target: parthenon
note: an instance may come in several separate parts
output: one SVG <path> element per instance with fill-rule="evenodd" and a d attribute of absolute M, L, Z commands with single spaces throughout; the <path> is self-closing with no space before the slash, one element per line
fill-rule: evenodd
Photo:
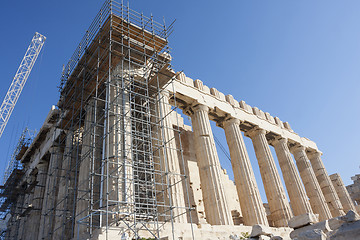
<path fill-rule="evenodd" d="M 86 33 L 63 72 L 60 87 L 60 98 L 56 106 L 52 106 L 40 130 L 34 138 L 22 145 L 15 157 L 22 167 L 14 169 L 2 188 L 1 210 L 7 213 L 7 227 L 4 235 L 5 239 L 211 239 L 235 239 L 239 236 L 267 239 L 253 233 L 256 225 L 269 230 L 275 239 L 290 239 L 290 234 L 296 226 L 291 223 L 305 217 L 312 224 L 338 218 L 350 211 L 357 213 L 355 205 L 339 175 L 329 176 L 321 157 L 322 153 L 314 142 L 295 133 L 288 122 L 284 122 L 268 113 L 206 85 L 202 80 L 189 78 L 184 71 L 175 71 L 171 66 L 171 57 L 168 42 L 168 35 L 172 28 L 136 12 L 113 0 L 107 0 Z M 212 130 L 211 121 L 224 130 L 235 180 L 231 180 L 221 165 Z M 263 203 L 244 139 L 246 137 L 251 138 L 268 203 Z M 184 117 L 191 118 L 191 126 L 185 122 Z M 276 156 L 272 154 L 270 147 L 275 148 Z M 281 170 L 279 174 L 277 163 Z"/>

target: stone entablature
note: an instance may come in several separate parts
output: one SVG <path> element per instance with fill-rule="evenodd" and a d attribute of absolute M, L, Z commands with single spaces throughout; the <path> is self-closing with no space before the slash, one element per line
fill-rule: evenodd
<path fill-rule="evenodd" d="M 198 79 L 194 80 L 188 77 L 182 72 L 177 73 L 177 81 L 175 81 L 175 96 L 188 105 L 201 104 L 208 106 L 210 109 L 210 120 L 216 121 L 225 118 L 232 117 L 240 120 L 245 125 L 256 126 L 288 139 L 289 143 L 294 144 L 298 143 L 310 150 L 313 151 L 319 152 L 316 143 L 304 137 L 301 137 L 292 130 L 288 122 L 283 122 L 277 117 L 272 117 L 269 112 L 264 112 L 256 107 L 252 107 L 243 101 L 238 101 L 234 99 L 232 95 L 225 95 L 214 88 L 210 88 L 204 85 L 202 81 Z M 173 90 L 169 87 L 169 91 Z"/>

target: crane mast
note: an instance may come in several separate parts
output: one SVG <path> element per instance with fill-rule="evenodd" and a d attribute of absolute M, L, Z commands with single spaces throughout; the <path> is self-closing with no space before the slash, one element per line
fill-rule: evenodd
<path fill-rule="evenodd" d="M 0 139 L 15 106 L 25 84 L 29 75 L 40 52 L 45 42 L 46 37 L 36 32 L 24 56 L 7 93 L 1 105 L 0 110 Z"/>

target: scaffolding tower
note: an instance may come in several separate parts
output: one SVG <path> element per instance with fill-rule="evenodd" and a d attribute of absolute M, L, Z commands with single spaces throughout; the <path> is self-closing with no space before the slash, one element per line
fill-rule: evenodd
<path fill-rule="evenodd" d="M 124 239 L 139 239 L 143 237 L 159 240 L 165 228 L 169 232 L 168 236 L 175 239 L 174 224 L 182 217 L 191 223 L 191 217 L 184 168 L 179 172 L 173 171 L 171 164 L 172 158 L 177 158 L 184 167 L 180 138 L 181 131 L 178 127 L 176 109 L 169 104 L 169 99 L 175 99 L 166 89 L 170 88 L 176 75 L 171 68 L 170 48 L 168 44 L 168 37 L 172 30 L 172 23 L 168 28 L 165 23 L 157 23 L 152 17 L 147 17 L 132 10 L 122 2 L 107 0 L 89 27 L 69 62 L 64 68 L 60 84 L 60 98 L 58 105 L 60 112 L 56 127 L 63 132 L 56 140 L 56 145 L 52 147 L 48 173 L 49 186 L 45 190 L 42 216 L 45 216 L 40 224 L 40 235 L 45 239 L 92 239 L 102 235 L 109 239 L 114 236 Z M 178 189 L 184 189 L 185 203 L 176 201 L 173 197 Z"/>
<path fill-rule="evenodd" d="M 26 127 L 21 134 L 13 152 L 5 170 L 0 188 L 0 220 L 2 225 L 15 225 L 19 223 L 18 221 L 14 221 L 8 222 L 9 218 L 8 214 L 11 212 L 14 215 L 20 216 L 23 211 L 24 190 L 19 185 L 25 173 L 22 165 L 19 158 L 20 155 L 25 152 L 33 140 L 36 134 L 36 130 L 31 130 Z M 6 230 L 1 228 L 0 239 L 5 239 Z M 16 237 L 14 234 L 14 240 Z"/>

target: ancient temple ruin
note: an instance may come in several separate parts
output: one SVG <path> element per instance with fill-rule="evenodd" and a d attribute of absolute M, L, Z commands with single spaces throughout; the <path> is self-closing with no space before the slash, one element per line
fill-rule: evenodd
<path fill-rule="evenodd" d="M 287 223 L 295 216 L 310 215 L 318 222 L 344 215 L 349 210 L 357 211 L 342 181 L 329 176 L 321 159 L 322 154 L 314 142 L 295 133 L 287 122 L 283 122 L 277 117 L 207 86 L 200 79 L 193 80 L 183 72 L 176 72 L 171 66 L 171 58 L 168 37 L 172 30 L 172 25 L 167 26 L 132 10 L 123 4 L 107 0 L 95 18 L 64 70 L 60 86 L 60 97 L 57 107 L 53 106 L 40 130 L 32 141 L 20 147 L 15 159 L 23 166 L 15 169 L 6 180 L 2 189 L 2 211 L 8 214 L 7 230 L 3 233 L 6 239 L 214 239 L 224 239 L 251 231 L 253 225 L 269 226 L 275 235 L 286 238 L 292 230 Z M 214 121 L 218 127 L 223 128 L 227 139 L 235 181 L 231 181 L 221 166 L 209 121 Z M 262 202 L 243 137 L 251 138 L 258 162 L 268 204 Z M 269 146 L 274 146 L 286 187 L 282 182 Z M 191 126 L 184 123 L 183 115 L 191 118 Z"/>

